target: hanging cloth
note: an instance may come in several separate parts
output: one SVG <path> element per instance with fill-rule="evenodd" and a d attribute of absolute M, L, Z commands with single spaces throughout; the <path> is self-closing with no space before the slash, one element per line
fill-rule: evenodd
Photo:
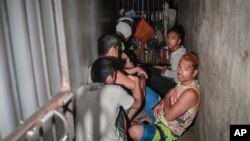
<path fill-rule="evenodd" d="M 145 18 L 142 18 L 139 23 L 137 27 L 136 28 L 136 33 L 135 31 L 134 37 L 138 39 L 141 43 L 146 44 L 150 38 L 151 38 L 154 33 L 154 29 L 143 19 Z"/>

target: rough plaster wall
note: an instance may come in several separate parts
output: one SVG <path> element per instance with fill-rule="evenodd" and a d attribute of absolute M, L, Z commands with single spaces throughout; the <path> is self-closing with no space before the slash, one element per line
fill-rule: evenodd
<path fill-rule="evenodd" d="M 65 26 L 65 30 L 68 55 L 69 62 L 70 78 L 71 87 L 73 92 L 76 92 L 79 87 L 83 84 L 87 82 L 88 66 L 96 59 L 97 55 L 97 40 L 100 35 L 104 33 L 110 32 L 114 30 L 115 20 L 112 18 L 115 17 L 114 6 L 115 8 L 115 1 L 85 0 L 72 0 L 68 1 L 63 1 L 63 7 Z"/>
<path fill-rule="evenodd" d="M 195 124 L 197 137 L 199 141 L 229 141 L 229 124 L 250 124 L 250 114 L 249 110 L 250 104 L 250 35 L 250 1 L 248 0 L 183 0 L 179 0 L 178 15 L 178 22 L 184 25 L 186 32 L 185 43 L 188 48 L 188 50 L 197 52 L 200 57 L 200 71 L 199 76 L 202 98 L 201 106 L 199 114 Z"/>

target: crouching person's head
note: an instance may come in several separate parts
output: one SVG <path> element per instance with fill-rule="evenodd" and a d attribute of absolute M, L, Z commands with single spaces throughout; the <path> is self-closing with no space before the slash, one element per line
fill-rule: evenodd
<path fill-rule="evenodd" d="M 116 79 L 117 64 L 115 60 L 113 58 L 109 57 L 100 57 L 102 58 L 98 58 L 93 64 L 91 70 L 91 78 L 93 82 L 100 82 L 108 84 L 114 84 L 114 83 Z"/>

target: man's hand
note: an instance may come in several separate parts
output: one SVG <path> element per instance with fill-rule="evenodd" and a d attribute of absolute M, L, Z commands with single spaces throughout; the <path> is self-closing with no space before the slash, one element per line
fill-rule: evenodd
<path fill-rule="evenodd" d="M 123 67 L 126 68 L 133 68 L 134 66 L 133 62 L 131 62 L 130 58 L 123 52 L 121 55 L 121 59 L 125 60 L 126 62 L 125 66 Z"/>
<path fill-rule="evenodd" d="M 161 71 L 160 75 L 161 73 L 161 76 L 165 76 L 165 73 L 168 68 L 165 66 L 153 66 L 156 68 L 160 70 Z"/>
<path fill-rule="evenodd" d="M 161 109 L 162 111 L 162 106 L 163 104 L 161 100 L 154 108 L 153 111 L 155 117 L 158 117 L 159 115 Z"/>
<path fill-rule="evenodd" d="M 144 75 L 147 80 L 148 76 L 146 72 L 141 68 L 140 67 L 136 67 L 136 70 L 138 71 L 136 71 L 138 75 L 139 76 Z"/>
<path fill-rule="evenodd" d="M 129 74 L 137 74 L 138 76 L 143 75 L 147 78 L 148 78 L 148 75 L 147 74 L 142 68 L 138 67 L 135 67 L 131 68 L 127 68 L 126 70 L 126 68 L 123 70 Z"/>
<path fill-rule="evenodd" d="M 156 65 L 158 66 L 153 66 L 156 68 L 162 71 L 162 70 L 166 70 L 168 68 L 165 66 L 160 66 Z"/>

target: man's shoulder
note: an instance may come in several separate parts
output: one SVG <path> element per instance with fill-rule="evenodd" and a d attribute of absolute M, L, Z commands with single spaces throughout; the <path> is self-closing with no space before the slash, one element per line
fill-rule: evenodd
<path fill-rule="evenodd" d="M 184 53 L 188 52 L 187 51 L 185 47 L 181 45 L 180 49 L 179 47 L 179 52 L 184 54 Z"/>
<path fill-rule="evenodd" d="M 122 87 L 119 85 L 105 85 L 102 90 L 102 94 L 111 96 L 113 95 L 115 95 L 119 97 L 123 96 L 121 97 L 129 95 L 127 91 Z"/>
<path fill-rule="evenodd" d="M 103 90 L 108 91 L 121 91 L 124 89 L 122 87 L 118 85 L 113 84 L 111 85 L 105 85 L 103 88 Z"/>

